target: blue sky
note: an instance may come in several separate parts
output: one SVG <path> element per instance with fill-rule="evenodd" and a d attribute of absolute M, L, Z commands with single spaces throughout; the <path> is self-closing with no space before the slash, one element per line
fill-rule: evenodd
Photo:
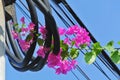
<path fill-rule="evenodd" d="M 99 42 L 101 42 L 101 45 L 105 45 L 108 41 L 113 40 L 117 43 L 120 39 L 120 20 L 120 4 L 119 6 L 120 0 L 85 0 L 67 0 L 67 2 L 71 5 L 73 9 L 77 14 L 79 17 L 84 23 L 90 31 Z M 12 68 L 7 59 L 6 57 L 6 80 L 77 80 L 70 71 L 67 75 L 56 75 L 54 71 L 46 66 L 40 71 L 36 72 L 29 72 L 31 71 L 23 72 L 19 72 Z M 87 65 L 85 62 L 82 54 L 79 55 L 81 56 L 77 59 L 79 63 L 79 65 L 82 69 L 86 71 L 86 72 L 91 78 L 91 80 L 108 80 L 92 65 Z M 73 70 L 79 78 L 81 80 L 86 80 L 86 79 L 82 77 L 82 76 L 77 70 Z M 100 64 L 105 71 L 109 73 L 109 71 L 101 64 Z M 113 80 L 118 80 L 111 75 L 113 74 L 109 74 L 109 75 L 112 79 Z M 57 22 L 59 27 L 63 25 L 59 23 L 59 19 Z M 120 69 L 120 65 L 116 65 L 119 67 Z M 120 47 L 116 45 L 114 45 L 117 47 Z M 22 18 L 22 15 L 21 16 Z"/>

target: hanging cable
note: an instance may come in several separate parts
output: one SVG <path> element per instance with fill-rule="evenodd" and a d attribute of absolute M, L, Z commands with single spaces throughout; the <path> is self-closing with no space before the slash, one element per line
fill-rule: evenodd
<path fill-rule="evenodd" d="M 74 75 L 77 80 L 80 80 L 76 74 L 71 70 L 71 73 Z"/>
<path fill-rule="evenodd" d="M 20 61 L 15 60 L 15 57 L 12 57 L 12 54 L 10 53 L 9 52 L 8 49 L 6 49 L 9 57 L 9 58 L 11 61 L 10 62 L 14 59 L 15 61 L 12 62 L 16 62 L 16 61 L 18 62 L 20 62 Z M 30 59 L 30 55 L 28 54 L 27 55 L 29 55 L 28 57 L 29 57 L 29 59 L 26 57 L 25 58 L 27 58 L 26 60 L 24 58 L 23 65 L 24 65 L 24 63 L 26 63 L 26 61 Z M 15 64 L 12 63 L 12 66 L 15 67 Z M 25 69 L 26 67 L 24 67 L 24 69 L 22 68 L 22 70 L 27 70 L 27 69 Z M 30 52 L 32 52 L 31 49 Z M 22 65 L 22 63 L 19 66 Z M 31 46 L 34 47 L 34 46 Z M 34 49 L 34 48 L 32 50 Z M 17 64 L 18 65 L 18 63 Z M 10 58 L 11 58 L 11 59 Z M 17 66 L 18 67 L 18 66 Z M 17 68 L 16 68 L 17 69 Z M 29 68 L 28 68 L 29 69 Z M 20 70 L 21 70 L 21 69 Z"/>
<path fill-rule="evenodd" d="M 26 5 L 20 0 L 19 0 L 20 2 L 28 12 L 30 12 Z M 43 26 L 41 22 L 39 20 L 38 23 L 42 26 Z M 29 18 L 30 18 L 30 17 L 29 16 Z"/>
<path fill-rule="evenodd" d="M 26 13 L 28 12 L 24 11 L 18 3 L 15 3 L 18 8 L 26 18 L 30 23 L 30 16 Z"/>

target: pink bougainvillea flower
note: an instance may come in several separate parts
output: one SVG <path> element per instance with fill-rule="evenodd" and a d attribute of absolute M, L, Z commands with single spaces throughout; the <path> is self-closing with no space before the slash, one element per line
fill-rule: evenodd
<path fill-rule="evenodd" d="M 44 35 L 47 33 L 47 29 L 46 31 L 45 26 L 41 26 L 39 29 L 40 33 Z"/>
<path fill-rule="evenodd" d="M 71 68 L 71 69 L 75 69 L 77 67 L 74 67 L 78 64 L 76 60 L 72 60 L 70 64 Z"/>
<path fill-rule="evenodd" d="M 69 27 L 67 31 L 66 32 L 67 35 L 71 35 L 74 34 L 74 29 L 73 31 L 72 27 Z"/>
<path fill-rule="evenodd" d="M 60 74 L 61 73 L 61 69 L 59 68 L 56 69 L 56 74 Z"/>
<path fill-rule="evenodd" d="M 69 64 L 70 64 L 68 60 L 63 60 L 65 61 L 61 61 L 59 64 L 59 66 L 56 70 L 56 74 L 60 74 L 60 73 L 64 74 L 68 74 L 67 73 L 70 69 Z"/>
<path fill-rule="evenodd" d="M 78 26 L 79 25 L 74 25 L 70 27 L 69 27 L 67 31 L 66 30 L 66 34 L 70 36 L 71 35 L 75 34 L 75 36 L 76 37 L 72 38 L 72 42 L 73 40 L 75 42 L 75 46 L 78 47 L 79 47 L 79 46 L 84 44 L 89 45 L 90 41 L 89 33 L 86 31 L 87 30 L 83 28 Z M 68 44 L 68 42 L 70 42 L 67 38 L 63 41 Z"/>
<path fill-rule="evenodd" d="M 42 45 L 37 52 L 38 56 L 42 57 L 43 59 L 45 56 L 44 47 Z"/>
<path fill-rule="evenodd" d="M 48 61 L 47 59 L 48 64 L 47 62 L 48 67 L 53 68 L 56 66 L 57 66 L 61 59 L 60 55 L 56 56 L 55 54 L 51 53 L 50 53 L 48 57 Z"/>
<path fill-rule="evenodd" d="M 48 48 L 44 47 L 44 51 L 46 54 L 49 50 L 50 52 L 50 48 Z"/>
<path fill-rule="evenodd" d="M 66 30 L 66 34 L 70 36 L 71 35 L 75 34 L 75 36 L 76 37 L 72 38 L 72 42 L 73 40 L 75 42 L 75 46 L 78 47 L 79 47 L 79 46 L 84 44 L 89 45 L 90 41 L 89 33 L 83 28 L 82 28 L 77 25 L 72 25 L 74 26 L 69 27 L 67 31 Z M 65 38 L 64 43 L 68 43 L 67 44 L 69 43 L 69 45 L 71 41 L 67 39 L 69 38 Z"/>
<path fill-rule="evenodd" d="M 57 75 L 58 74 L 62 74 L 60 73 L 64 74 L 67 74 L 67 72 L 74 68 L 76 67 L 74 66 L 78 63 L 74 60 L 70 61 L 66 60 L 62 60 L 61 55 L 62 49 L 61 47 L 59 54 L 58 55 L 54 55 L 52 52 L 48 57 L 48 65 L 47 63 L 48 67 L 55 69 Z"/>
<path fill-rule="evenodd" d="M 58 64 L 58 68 L 56 68 L 56 74 L 61 74 L 59 73 L 66 74 L 67 74 L 67 72 L 76 67 L 73 67 L 76 65 L 76 61 L 73 61 L 71 62 L 67 60 L 64 60 L 62 61 Z"/>
<path fill-rule="evenodd" d="M 23 36 L 26 36 L 24 35 L 28 32 L 28 28 L 26 28 L 22 27 L 21 30 Z"/>
<path fill-rule="evenodd" d="M 28 29 L 31 31 L 33 31 L 35 26 L 35 24 L 31 22 L 30 22 L 28 26 Z"/>
<path fill-rule="evenodd" d="M 40 33 L 42 34 L 42 38 L 45 39 L 46 37 L 47 31 L 44 26 L 41 26 L 39 29 Z"/>
<path fill-rule="evenodd" d="M 18 33 L 13 30 L 12 29 L 12 34 L 14 39 L 18 39 Z"/>
<path fill-rule="evenodd" d="M 27 31 L 28 33 L 28 28 L 21 28 L 21 31 L 26 33 Z"/>
<path fill-rule="evenodd" d="M 27 51 L 30 47 L 30 42 L 26 42 L 25 40 L 21 40 L 20 38 L 19 42 L 20 46 L 21 47 L 23 51 Z"/>
<path fill-rule="evenodd" d="M 48 62 L 47 66 L 48 64 L 48 67 L 52 68 L 56 68 L 54 67 L 57 66 L 60 62 L 62 60 L 61 57 L 62 48 L 60 48 L 60 50 L 58 54 L 59 55 L 56 55 L 52 53 L 49 54 L 47 62 Z"/>
<path fill-rule="evenodd" d="M 23 24 L 25 24 L 25 18 L 23 16 L 20 20 L 22 23 Z"/>
<path fill-rule="evenodd" d="M 64 43 L 69 45 L 71 43 L 69 39 L 70 38 L 65 38 L 64 41 Z"/>
<path fill-rule="evenodd" d="M 64 35 L 66 32 L 67 31 L 63 28 L 58 28 L 59 35 Z"/>

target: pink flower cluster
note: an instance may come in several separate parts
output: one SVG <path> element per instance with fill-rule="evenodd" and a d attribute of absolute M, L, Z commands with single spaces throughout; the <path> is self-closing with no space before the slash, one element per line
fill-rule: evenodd
<path fill-rule="evenodd" d="M 62 29 L 64 28 L 59 28 L 59 30 L 58 30 L 60 35 L 65 35 L 70 36 L 75 35 L 75 37 L 71 37 L 67 38 L 64 39 L 64 43 L 68 44 L 72 44 L 71 43 L 73 40 L 75 42 L 75 46 L 78 47 L 79 47 L 79 46 L 84 44 L 89 45 L 90 41 L 89 33 L 83 28 L 77 25 L 74 25 L 70 27 L 69 26 L 68 30 Z"/>
<path fill-rule="evenodd" d="M 21 47 L 23 51 L 27 51 L 30 47 L 31 42 L 32 44 L 32 38 L 30 41 L 22 40 L 24 39 L 19 39 L 18 34 L 21 33 L 23 37 L 24 36 L 25 36 L 28 31 L 30 34 L 32 34 L 31 31 L 33 31 L 35 26 L 35 24 L 31 22 L 30 22 L 28 26 L 29 27 L 25 27 L 23 26 L 19 29 L 21 29 L 21 32 L 18 31 L 18 32 L 14 30 L 12 30 L 12 34 L 14 39 L 18 39 L 20 46 Z M 23 24 L 25 24 L 25 18 L 23 16 L 20 20 L 22 23 Z M 33 35 L 31 35 L 31 36 L 32 36 Z"/>
<path fill-rule="evenodd" d="M 46 31 L 45 26 L 41 26 L 39 29 L 39 31 L 41 34 L 43 39 L 45 39 L 46 38 L 47 30 Z"/>
<path fill-rule="evenodd" d="M 78 48 L 79 47 L 84 44 L 89 45 L 90 41 L 89 33 L 83 28 L 77 25 L 74 25 L 70 27 L 69 26 L 68 30 L 67 30 L 63 28 L 58 28 L 59 33 L 61 36 L 64 35 L 69 36 L 67 37 L 63 40 L 65 44 L 69 45 L 69 47 L 72 43 L 73 42 L 74 42 L 74 46 Z M 75 69 L 76 64 L 77 66 L 77 61 L 75 60 L 62 60 L 62 58 L 61 54 L 63 54 L 62 52 L 62 48 L 61 48 L 59 53 L 60 54 L 56 55 L 51 52 L 48 57 L 47 63 L 48 67 L 53 68 L 56 72 L 56 74 L 68 74 L 66 73 L 72 69 Z M 34 25 L 31 21 L 27 27 L 24 27 L 24 25 L 20 28 L 20 32 L 18 31 L 19 32 L 13 30 L 12 33 L 13 37 L 19 41 L 20 47 L 21 47 L 23 51 L 27 51 L 30 47 L 30 44 L 33 42 L 31 36 L 33 36 L 33 35 L 35 24 Z M 37 55 L 43 58 L 45 58 L 45 53 L 51 50 L 47 48 L 45 48 L 45 47 L 41 45 L 37 51 Z M 44 39 L 46 38 L 47 31 L 44 26 L 41 26 L 39 29 L 39 33 L 41 34 L 43 40 Z M 30 40 L 27 41 L 22 39 L 19 39 L 18 35 L 20 35 L 17 33 L 19 33 L 23 34 L 21 35 L 25 37 L 25 35 L 28 35 L 25 33 L 29 33 L 30 37 Z M 20 20 L 22 23 L 23 24 L 25 24 L 25 19 L 23 16 Z M 69 53 L 69 50 L 68 51 Z"/>
<path fill-rule="evenodd" d="M 12 30 L 11 32 L 14 39 L 18 39 L 18 33 L 16 31 Z"/>
<path fill-rule="evenodd" d="M 52 53 L 48 56 L 48 64 L 47 62 L 48 67 L 52 68 L 56 70 L 56 74 L 60 74 L 60 73 L 64 74 L 68 74 L 66 73 L 72 69 L 75 69 L 75 67 L 77 64 L 78 63 L 74 60 L 71 61 L 67 60 L 62 60 L 60 54 L 61 56 L 62 48 L 59 53 L 59 55 L 57 55 L 57 56 Z"/>
<path fill-rule="evenodd" d="M 28 42 L 24 40 L 19 39 L 19 43 L 21 48 L 22 48 L 23 51 L 27 51 L 30 47 L 30 42 Z"/>
<path fill-rule="evenodd" d="M 46 53 L 51 49 L 47 48 L 46 48 L 42 46 L 40 46 L 37 52 L 37 55 L 43 58 L 45 58 L 45 53 Z"/>
<path fill-rule="evenodd" d="M 45 52 L 43 51 L 45 51 L 43 46 L 42 46 L 38 49 L 37 53 L 39 57 L 40 55 L 43 59 L 45 56 Z"/>

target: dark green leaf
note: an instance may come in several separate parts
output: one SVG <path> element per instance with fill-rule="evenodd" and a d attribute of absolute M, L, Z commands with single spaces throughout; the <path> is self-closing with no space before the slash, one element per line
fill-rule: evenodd
<path fill-rule="evenodd" d="M 13 25 L 15 28 L 18 27 L 19 24 L 17 23 Z"/>
<path fill-rule="evenodd" d="M 61 40 L 60 43 L 60 47 L 61 47 L 63 51 L 68 51 L 68 45 L 63 43 L 63 40 Z"/>
<path fill-rule="evenodd" d="M 82 49 L 86 48 L 87 45 L 85 44 L 81 45 L 80 46 L 81 50 Z"/>
<path fill-rule="evenodd" d="M 62 39 L 61 41 L 60 39 L 60 46 L 62 46 L 64 44 Z"/>
<path fill-rule="evenodd" d="M 74 46 L 75 42 L 76 41 L 72 41 L 71 44 L 71 46 Z"/>
<path fill-rule="evenodd" d="M 64 51 L 63 50 L 61 54 L 62 60 L 64 60 L 68 59 L 69 54 L 67 53 L 69 52 Z"/>
<path fill-rule="evenodd" d="M 43 45 L 44 40 L 40 38 L 39 37 L 37 41 L 39 45 L 39 46 Z"/>
<path fill-rule="evenodd" d="M 25 27 L 27 25 L 23 24 L 22 23 L 22 27 Z"/>
<path fill-rule="evenodd" d="M 21 28 L 17 28 L 17 32 L 20 33 L 21 32 Z"/>
<path fill-rule="evenodd" d="M 26 38 L 26 41 L 30 41 L 32 38 L 31 34 L 30 36 L 29 34 Z"/>
<path fill-rule="evenodd" d="M 37 33 L 39 34 L 36 34 L 37 38 L 38 37 L 42 34 Z"/>
<path fill-rule="evenodd" d="M 96 56 L 100 54 L 102 50 L 102 47 L 101 47 L 99 42 L 95 43 L 92 45 L 92 51 L 95 52 Z"/>
<path fill-rule="evenodd" d="M 70 52 L 70 56 L 72 59 L 76 59 L 77 58 L 79 54 L 79 50 L 78 50 L 75 48 L 71 48 Z"/>
<path fill-rule="evenodd" d="M 115 50 L 113 46 L 115 44 L 113 43 L 115 42 L 111 41 L 109 42 L 108 42 L 106 46 L 104 48 L 109 52 L 111 52 Z"/>
<path fill-rule="evenodd" d="M 113 62 L 117 64 L 120 64 L 120 51 L 117 50 L 110 53 L 112 54 L 110 56 Z"/>
<path fill-rule="evenodd" d="M 114 45 L 114 41 L 109 41 L 107 44 L 107 46 L 113 46 Z"/>
<path fill-rule="evenodd" d="M 92 64 L 96 59 L 96 54 L 93 52 L 89 52 L 85 54 L 85 60 L 87 64 Z"/>
<path fill-rule="evenodd" d="M 118 41 L 119 46 L 120 45 L 120 41 Z"/>

